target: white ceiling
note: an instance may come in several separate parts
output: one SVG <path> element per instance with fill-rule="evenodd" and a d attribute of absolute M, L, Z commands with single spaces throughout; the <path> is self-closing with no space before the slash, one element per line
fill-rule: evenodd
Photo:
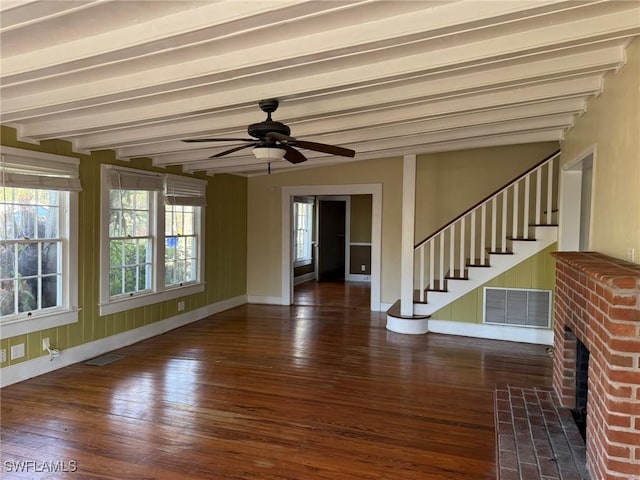
<path fill-rule="evenodd" d="M 640 1 L 533 0 L 307 1 L 300 0 L 212 1 L 126 1 L 0 0 L 2 124 L 17 127 L 20 139 L 33 142 L 54 138 L 70 140 L 77 151 L 114 149 L 120 158 L 150 156 L 156 165 L 182 165 L 184 170 L 264 175 L 266 168 L 246 149 L 214 160 L 208 157 L 240 143 L 183 143 L 180 139 L 204 137 L 247 137 L 246 126 L 266 119 L 257 106 L 259 99 L 276 98 L 282 102 L 272 118 L 290 125 L 293 137 L 356 149 L 355 160 L 302 150 L 310 161 L 296 167 L 285 161 L 272 164 L 272 169 L 297 168 L 378 157 L 520 143 L 561 140 L 576 116 L 585 111 L 586 100 L 602 91 L 603 77 L 625 65 L 625 46 L 640 33 Z"/>

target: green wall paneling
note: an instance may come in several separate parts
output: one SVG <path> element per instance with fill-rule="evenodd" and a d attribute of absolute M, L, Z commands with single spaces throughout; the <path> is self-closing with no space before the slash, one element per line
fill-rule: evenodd
<path fill-rule="evenodd" d="M 230 175 L 218 175 L 208 178 L 205 236 L 205 292 L 179 298 L 185 302 L 185 311 L 177 312 L 177 299 L 100 317 L 98 313 L 99 293 L 100 223 L 100 164 L 107 163 L 154 171 L 181 174 L 181 168 L 164 169 L 153 167 L 150 159 L 137 158 L 127 162 L 119 161 L 112 150 L 94 151 L 89 155 L 73 152 L 70 142 L 54 140 L 34 144 L 17 141 L 16 130 L 0 125 L 0 142 L 4 145 L 23 149 L 69 156 L 80 158 L 80 177 L 83 190 L 79 194 L 79 235 L 77 257 L 77 266 L 79 273 L 78 304 L 80 309 L 78 322 L 57 328 L 2 340 L 0 345 L 7 350 L 7 361 L 3 366 L 48 354 L 42 348 L 42 336 L 49 336 L 54 347 L 62 350 L 137 328 L 226 299 L 246 294 L 247 178 Z M 10 345 L 25 342 L 25 358 L 10 362 Z"/>

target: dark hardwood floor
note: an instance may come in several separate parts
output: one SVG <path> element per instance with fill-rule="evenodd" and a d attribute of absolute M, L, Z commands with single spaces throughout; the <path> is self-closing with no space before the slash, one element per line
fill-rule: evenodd
<path fill-rule="evenodd" d="M 362 282 L 352 282 L 338 281 L 318 282 L 312 280 L 296 286 L 294 290 L 294 305 L 333 306 L 347 308 L 370 308 L 370 284 Z"/>
<path fill-rule="evenodd" d="M 371 480 L 376 479 L 464 480 L 496 478 L 493 397 L 495 385 L 550 386 L 551 362 L 544 347 L 440 335 L 402 336 L 384 329 L 384 315 L 363 308 L 245 305 L 120 350 L 124 358 L 107 366 L 75 365 L 2 389 L 2 478 L 137 479 Z M 76 472 L 36 473 L 47 466 Z M 22 473 L 15 471 L 21 461 L 26 468 Z"/>

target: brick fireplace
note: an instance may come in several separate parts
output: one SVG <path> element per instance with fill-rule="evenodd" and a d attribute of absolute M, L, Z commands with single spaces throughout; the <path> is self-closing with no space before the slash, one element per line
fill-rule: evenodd
<path fill-rule="evenodd" d="M 553 387 L 563 406 L 571 408 L 576 407 L 576 346 L 581 342 L 589 350 L 586 434 L 587 464 L 592 480 L 640 480 L 640 265 L 592 252 L 556 252 L 555 256 L 557 261 L 555 306 Z"/>

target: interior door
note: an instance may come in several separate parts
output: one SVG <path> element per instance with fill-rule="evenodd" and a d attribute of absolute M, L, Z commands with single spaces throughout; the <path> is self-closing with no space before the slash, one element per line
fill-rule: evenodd
<path fill-rule="evenodd" d="M 346 202 L 342 200 L 319 200 L 318 209 L 318 260 L 317 281 L 344 280 L 345 276 L 345 243 L 346 221 Z"/>

